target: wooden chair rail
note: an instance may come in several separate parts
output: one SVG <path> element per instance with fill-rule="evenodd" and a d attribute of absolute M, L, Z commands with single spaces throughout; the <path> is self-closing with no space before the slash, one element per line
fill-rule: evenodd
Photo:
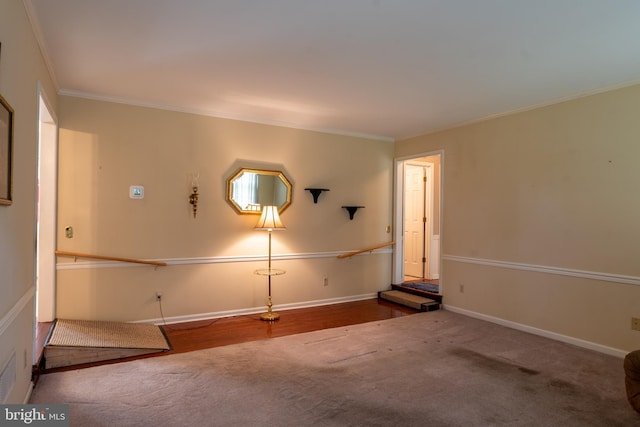
<path fill-rule="evenodd" d="M 341 259 L 350 257 L 366 252 L 370 252 L 376 249 L 377 249 L 395 244 L 394 240 L 389 242 L 380 244 L 372 246 L 351 252 L 349 253 L 338 255 L 337 258 Z"/>
<path fill-rule="evenodd" d="M 68 256 L 78 258 L 87 258 L 103 260 L 107 260 L 124 262 L 133 263 L 144 264 L 158 266 L 167 266 L 167 263 L 163 262 L 141 260 L 139 259 L 126 258 L 118 257 L 106 256 L 90 254 L 74 252 L 56 250 L 54 254 L 61 256 Z"/>

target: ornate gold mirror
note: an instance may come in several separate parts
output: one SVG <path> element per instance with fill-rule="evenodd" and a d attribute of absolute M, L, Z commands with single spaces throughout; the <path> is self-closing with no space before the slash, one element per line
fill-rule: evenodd
<path fill-rule="evenodd" d="M 287 178 L 281 171 L 241 168 L 227 180 L 227 192 L 226 196 L 227 200 L 238 213 L 245 214 L 260 214 L 263 206 L 271 205 L 278 206 L 279 214 L 283 211 L 291 204 L 292 186 L 290 182 Z"/>

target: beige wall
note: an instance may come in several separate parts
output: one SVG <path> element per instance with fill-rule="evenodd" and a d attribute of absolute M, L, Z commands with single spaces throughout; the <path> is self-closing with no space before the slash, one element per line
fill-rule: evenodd
<path fill-rule="evenodd" d="M 40 80 L 55 112 L 55 90 L 46 68 L 22 2 L 18 0 L 3 0 L 0 4 L 0 93 L 15 110 L 14 125 L 14 144 L 13 205 L 0 207 L 0 371 L 6 366 L 14 353 L 16 358 L 16 381 L 7 398 L 7 403 L 22 403 L 27 396 L 30 384 L 33 334 L 34 330 L 35 256 L 36 167 L 38 108 L 37 84 Z"/>
<path fill-rule="evenodd" d="M 442 281 L 445 305 L 475 314 L 492 317 L 624 351 L 640 348 L 640 332 L 630 330 L 631 316 L 640 317 L 640 264 L 636 255 L 640 242 L 640 200 L 637 189 L 640 178 L 640 121 L 636 118 L 640 107 L 640 86 L 634 86 L 398 142 L 394 150 L 397 157 L 444 149 L 443 232 L 443 264 Z"/>
<path fill-rule="evenodd" d="M 154 291 L 162 290 L 164 315 L 174 320 L 232 312 L 259 310 L 264 307 L 268 279 L 253 274 L 253 270 L 266 267 L 268 233 L 253 231 L 258 215 L 239 215 L 225 200 L 226 179 L 242 166 L 283 170 L 293 185 L 292 205 L 280 216 L 288 230 L 273 232 L 274 267 L 286 269 L 287 274 L 273 278 L 274 305 L 294 306 L 374 295 L 379 290 L 388 288 L 391 280 L 389 249 L 344 260 L 335 258 L 342 251 L 352 250 L 392 240 L 385 228 L 391 224 L 393 143 L 306 131 L 70 97 L 60 96 L 60 114 L 58 247 L 62 250 L 147 259 L 170 260 L 166 268 L 115 266 L 107 268 L 99 262 L 58 258 L 58 317 L 132 321 L 157 320 L 160 315 Z M 191 173 L 199 173 L 200 199 L 197 218 L 193 218 L 188 200 Z M 128 194 L 129 185 L 145 185 L 145 200 L 130 200 Z M 306 187 L 328 188 L 315 205 Z M 342 205 L 363 205 L 352 222 Z M 73 226 L 75 235 L 72 239 L 64 238 L 64 227 Z M 328 277 L 329 285 L 323 286 L 323 278 Z"/>

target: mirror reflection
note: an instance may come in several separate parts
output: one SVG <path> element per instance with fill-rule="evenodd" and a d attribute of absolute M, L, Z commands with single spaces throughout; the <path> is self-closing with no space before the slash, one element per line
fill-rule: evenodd
<path fill-rule="evenodd" d="M 254 169 L 242 168 L 229 178 L 227 185 L 227 199 L 234 208 L 240 213 L 259 214 L 265 205 L 273 205 L 278 206 L 278 211 L 281 212 L 289 206 L 291 202 L 292 185 L 282 172 L 278 171 Z"/>

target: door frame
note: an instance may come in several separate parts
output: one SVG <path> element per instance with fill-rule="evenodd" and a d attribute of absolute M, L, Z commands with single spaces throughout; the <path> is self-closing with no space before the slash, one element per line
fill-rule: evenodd
<path fill-rule="evenodd" d="M 396 243 L 394 249 L 392 260 L 392 284 L 401 284 L 404 280 L 404 189 L 405 163 L 413 161 L 430 156 L 440 156 L 440 167 L 439 176 L 440 180 L 439 191 L 440 198 L 439 204 L 440 237 L 437 243 L 439 256 L 438 262 L 439 266 L 438 268 L 439 278 L 442 284 L 443 277 L 442 270 L 442 246 L 444 230 L 443 212 L 444 200 L 444 168 L 445 154 L 443 149 L 411 155 L 410 156 L 396 157 L 394 160 L 394 179 L 393 216 L 394 228 L 393 238 Z M 433 223 L 433 214 L 436 212 L 431 212 L 431 228 Z M 431 242 L 424 243 L 430 247 Z M 432 191 L 431 197 L 432 201 L 434 195 Z M 441 283 L 440 290 L 444 289 Z"/>
<path fill-rule="evenodd" d="M 426 279 L 431 279 L 431 244 L 433 236 L 433 221 L 434 211 L 433 196 L 434 170 L 435 166 L 434 163 L 421 160 L 407 160 L 403 162 L 404 174 L 403 172 L 404 184 L 403 191 L 407 189 L 407 181 L 406 183 L 407 171 L 406 166 L 421 168 L 423 172 L 423 178 L 427 179 L 423 182 L 422 205 L 423 218 L 427 219 L 425 225 L 423 220 L 422 235 L 422 271 L 419 278 Z M 403 197 L 403 226 L 406 226 L 406 219 L 404 216 L 404 208 L 406 205 L 406 191 Z M 403 249 L 405 252 L 403 256 L 403 262 L 406 261 L 406 248 L 407 242 L 403 240 Z M 405 229 L 402 236 L 406 236 Z M 406 278 L 406 270 L 403 272 Z"/>
<path fill-rule="evenodd" d="M 35 233 L 36 237 L 35 248 L 36 255 L 35 272 L 36 284 L 35 325 L 39 322 L 54 321 L 56 312 L 56 260 L 55 251 L 56 247 L 57 211 L 57 178 L 58 148 L 58 120 L 47 96 L 39 81 L 37 86 L 38 104 L 37 143 L 37 189 Z"/>

